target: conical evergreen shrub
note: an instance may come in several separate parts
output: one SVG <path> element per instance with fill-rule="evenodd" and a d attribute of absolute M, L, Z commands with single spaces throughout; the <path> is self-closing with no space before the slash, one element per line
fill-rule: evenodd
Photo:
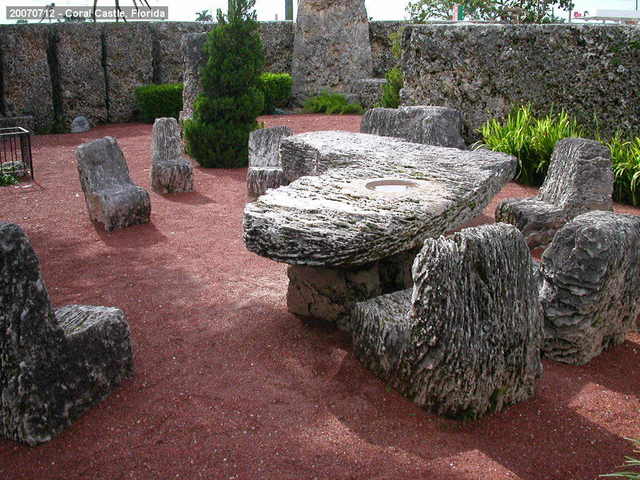
<path fill-rule="evenodd" d="M 258 127 L 256 120 L 263 110 L 264 100 L 259 81 L 264 65 L 264 54 L 254 8 L 255 0 L 229 0 L 229 10 L 226 16 L 218 9 L 216 26 L 209 34 L 204 48 L 209 60 L 201 72 L 203 92 L 195 102 L 193 119 L 184 121 L 184 132 L 187 152 L 204 167 L 231 168 L 247 166 L 248 160 L 248 141 L 250 132 Z"/>

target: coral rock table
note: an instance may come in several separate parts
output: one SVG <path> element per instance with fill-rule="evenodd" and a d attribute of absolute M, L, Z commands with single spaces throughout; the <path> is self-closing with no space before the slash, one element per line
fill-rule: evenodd
<path fill-rule="evenodd" d="M 416 253 L 426 238 L 439 236 L 464 224 L 482 212 L 493 196 L 515 175 L 517 160 L 512 156 L 486 150 L 469 151 L 411 143 L 390 137 L 335 131 L 300 134 L 283 139 L 280 150 L 282 169 L 290 184 L 267 192 L 255 202 L 247 204 L 244 215 L 244 240 L 248 250 L 276 261 L 290 264 L 288 274 L 290 281 L 287 298 L 288 310 L 295 314 L 336 322 L 339 327 L 348 330 L 349 307 L 355 302 L 411 286 L 411 265 Z"/>

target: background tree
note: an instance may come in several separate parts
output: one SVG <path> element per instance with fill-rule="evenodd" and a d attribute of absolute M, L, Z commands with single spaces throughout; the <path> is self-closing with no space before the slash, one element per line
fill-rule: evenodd
<path fill-rule="evenodd" d="M 204 10 L 197 12 L 196 13 L 196 20 L 194 21 L 206 23 L 204 22 L 211 22 L 213 21 L 213 17 L 209 10 L 204 9 L 206 10 Z"/>
<path fill-rule="evenodd" d="M 451 19 L 454 5 L 458 4 L 464 7 L 466 17 L 477 20 L 510 23 L 542 23 L 561 22 L 564 20 L 554 15 L 554 8 L 568 11 L 574 8 L 571 0 L 468 0 L 461 1 L 451 0 L 410 0 L 407 6 L 407 11 L 412 21 L 420 23 L 429 20 L 440 20 Z"/>
<path fill-rule="evenodd" d="M 229 0 L 229 10 L 226 16 L 218 8 L 216 25 L 210 32 L 204 48 L 208 59 L 201 72 L 203 92 L 196 100 L 193 119 L 184 121 L 184 134 L 188 153 L 204 167 L 230 168 L 246 166 L 248 162 L 248 140 L 250 132 L 258 127 L 256 119 L 263 109 L 264 99 L 259 83 L 264 63 L 263 48 L 254 11 L 255 0 Z"/>

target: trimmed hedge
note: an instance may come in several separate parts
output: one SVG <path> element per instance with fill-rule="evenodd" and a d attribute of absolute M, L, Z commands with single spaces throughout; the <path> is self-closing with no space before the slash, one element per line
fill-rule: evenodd
<path fill-rule="evenodd" d="M 264 114 L 273 114 L 276 108 L 286 107 L 290 100 L 292 93 L 292 78 L 290 74 L 284 73 L 263 73 L 260 77 L 260 87 L 264 94 Z"/>
<path fill-rule="evenodd" d="M 171 117 L 178 119 L 182 107 L 183 83 L 176 83 L 174 84 L 155 84 L 142 86 L 135 89 L 135 96 L 141 120 L 146 123 L 153 123 L 156 118 Z"/>

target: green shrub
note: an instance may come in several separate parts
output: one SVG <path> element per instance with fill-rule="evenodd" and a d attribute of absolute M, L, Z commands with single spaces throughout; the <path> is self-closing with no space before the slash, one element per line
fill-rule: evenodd
<path fill-rule="evenodd" d="M 382 102 L 382 106 L 388 108 L 398 108 L 400 104 L 400 91 L 403 87 L 404 80 L 402 71 L 398 66 L 388 71 L 385 77 L 387 81 L 383 88 Z"/>
<path fill-rule="evenodd" d="M 540 118 L 535 117 L 530 106 L 526 105 L 515 109 L 508 115 L 504 122 L 493 119 L 484 124 L 480 129 L 484 142 L 477 145 L 516 156 L 519 163 L 516 181 L 526 185 L 540 186 L 544 180 L 553 149 L 558 140 L 569 137 L 584 137 L 584 129 L 578 124 L 576 120 L 563 111 L 557 114 L 551 113 Z"/>
<path fill-rule="evenodd" d="M 290 74 L 284 73 L 263 73 L 260 77 L 260 86 L 264 95 L 264 114 L 270 114 L 274 113 L 276 107 L 281 108 L 286 107 L 290 100 L 292 89 L 292 78 Z"/>
<path fill-rule="evenodd" d="M 147 123 L 153 123 L 156 118 L 171 117 L 178 119 L 179 114 L 182 109 L 182 104 L 183 84 L 179 83 L 173 84 L 158 84 L 141 86 L 135 89 L 135 96 L 141 120 Z"/>
<path fill-rule="evenodd" d="M 361 105 L 356 103 L 350 103 L 345 96 L 341 94 L 324 91 L 320 95 L 313 97 L 307 99 L 304 104 L 304 111 L 308 113 L 344 114 L 363 114 L 363 109 Z"/>
<path fill-rule="evenodd" d="M 4 174 L 0 173 L 0 187 L 4 186 L 8 186 L 17 184 L 18 182 L 17 178 L 13 175 L 9 174 Z"/>
<path fill-rule="evenodd" d="M 264 109 L 264 96 L 260 88 L 260 77 L 264 64 L 264 56 L 255 11 L 250 11 L 255 4 L 255 0 L 229 0 L 229 13 L 225 16 L 219 8 L 217 15 L 217 24 L 210 32 L 204 48 L 209 61 L 202 69 L 203 92 L 195 102 L 193 119 L 184 122 L 184 134 L 187 152 L 204 167 L 230 168 L 247 166 L 248 160 L 248 141 L 250 132 L 258 127 L 256 119 Z"/>

